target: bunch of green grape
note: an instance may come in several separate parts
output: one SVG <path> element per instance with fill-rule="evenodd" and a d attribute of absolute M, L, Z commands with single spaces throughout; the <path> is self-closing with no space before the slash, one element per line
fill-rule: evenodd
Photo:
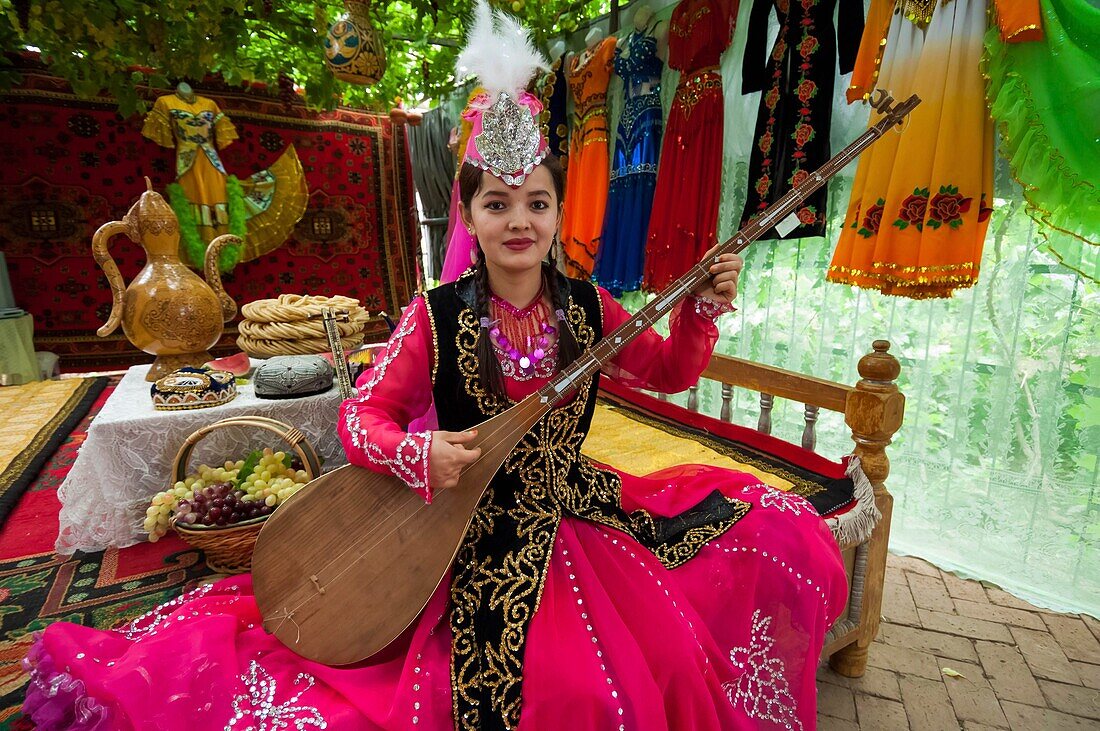
<path fill-rule="evenodd" d="M 296 462 L 283 452 L 274 452 L 269 448 L 265 448 L 262 453 L 254 469 L 237 487 L 245 494 L 240 498 L 245 502 L 262 502 L 268 506 L 273 507 L 283 502 L 293 494 L 304 484 L 309 481 L 308 473 L 300 468 L 296 468 Z"/>
<path fill-rule="evenodd" d="M 228 461 L 218 468 L 200 464 L 197 473 L 188 475 L 168 489 L 154 496 L 147 510 L 143 528 L 148 533 L 150 542 L 155 542 L 167 533 L 173 519 L 178 523 L 189 525 L 225 526 L 268 514 L 309 481 L 309 476 L 296 459 L 283 452 L 267 448 L 262 451 L 254 451 L 246 460 Z"/>

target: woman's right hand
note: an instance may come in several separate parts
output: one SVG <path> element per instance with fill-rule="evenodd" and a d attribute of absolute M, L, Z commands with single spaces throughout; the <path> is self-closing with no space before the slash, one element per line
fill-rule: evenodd
<path fill-rule="evenodd" d="M 429 454 L 429 483 L 433 490 L 451 488 L 457 485 L 462 470 L 481 456 L 481 448 L 468 448 L 464 446 L 476 438 L 476 429 L 464 432 L 434 431 Z"/>

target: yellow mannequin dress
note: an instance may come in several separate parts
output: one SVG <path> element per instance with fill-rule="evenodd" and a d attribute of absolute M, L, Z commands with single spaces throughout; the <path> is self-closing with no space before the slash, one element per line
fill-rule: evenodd
<path fill-rule="evenodd" d="M 196 95 L 190 102 L 174 93 L 158 98 L 144 122 L 142 134 L 163 147 L 175 147 L 177 180 L 190 204 L 198 234 L 204 245 L 220 234 L 233 232 L 243 236 L 245 243 L 240 253 L 240 261 L 248 261 L 281 246 L 304 212 L 309 199 L 302 168 L 293 145 L 289 146 L 272 166 L 238 182 L 227 173 L 218 152 L 239 138 L 235 127 L 213 100 Z M 239 185 L 243 204 L 244 230 L 231 230 L 229 186 Z M 187 258 L 193 266 L 202 266 L 195 256 L 202 253 L 189 250 Z M 233 264 L 222 259 L 223 270 Z"/>

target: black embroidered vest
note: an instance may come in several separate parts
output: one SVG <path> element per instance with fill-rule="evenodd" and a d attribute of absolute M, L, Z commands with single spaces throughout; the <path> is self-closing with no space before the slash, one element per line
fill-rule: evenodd
<path fill-rule="evenodd" d="M 630 533 L 671 569 L 692 557 L 705 543 L 723 533 L 749 510 L 749 504 L 722 497 L 717 491 L 689 512 L 671 519 L 655 518 L 642 510 L 628 515 L 621 507 L 621 482 L 617 473 L 594 466 L 580 452 L 595 409 L 599 375 L 580 384 L 575 398 L 546 414 L 519 443 L 490 484 L 456 558 L 452 573 L 450 626 L 453 634 L 451 669 L 454 717 L 456 729 L 515 729 L 520 717 L 523 654 L 528 626 L 538 606 L 561 518 L 569 514 Z M 512 403 L 488 392 L 479 381 L 476 349 L 479 332 L 473 277 L 467 276 L 425 294 L 435 345 L 434 400 L 441 430 L 462 431 L 508 408 Z M 597 289 L 589 283 L 560 277 L 565 313 L 583 351 L 602 338 L 602 304 Z"/>

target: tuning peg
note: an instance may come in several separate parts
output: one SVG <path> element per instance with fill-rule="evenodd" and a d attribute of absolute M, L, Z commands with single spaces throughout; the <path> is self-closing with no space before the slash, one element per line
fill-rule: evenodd
<path fill-rule="evenodd" d="M 871 107 L 883 114 L 889 113 L 894 103 L 894 99 L 888 92 L 883 89 L 875 89 L 872 93 L 869 102 Z"/>

